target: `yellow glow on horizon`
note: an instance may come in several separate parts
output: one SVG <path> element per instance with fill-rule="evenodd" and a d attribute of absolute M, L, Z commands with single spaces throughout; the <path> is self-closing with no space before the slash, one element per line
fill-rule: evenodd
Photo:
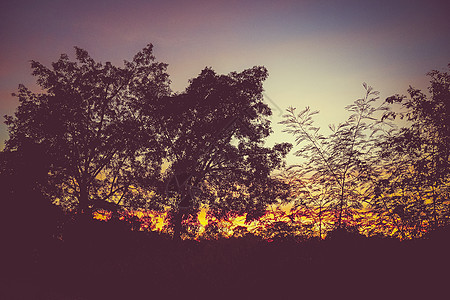
<path fill-rule="evenodd" d="M 93 218 L 97 220 L 103 221 L 107 221 L 111 219 L 112 215 L 112 212 L 110 211 L 102 210 L 98 210 L 93 212 Z"/>
<path fill-rule="evenodd" d="M 208 224 L 207 215 L 207 210 L 205 209 L 201 209 L 198 215 L 198 219 L 201 225 L 204 227 Z"/>
<path fill-rule="evenodd" d="M 234 236 L 242 236 L 240 229 L 245 228 L 247 232 L 264 239 L 271 240 L 279 234 L 286 234 L 301 237 L 318 237 L 325 238 L 328 232 L 335 227 L 339 213 L 335 211 L 325 211 L 318 208 L 284 210 L 280 208 L 267 211 L 265 215 L 256 220 L 246 223 L 246 214 L 239 216 L 230 217 L 220 220 L 208 215 L 208 209 L 203 206 L 195 217 L 193 224 L 186 222 L 194 227 L 188 228 L 190 235 L 183 238 L 203 239 L 228 238 Z M 360 234 L 367 236 L 375 235 L 394 236 L 401 239 L 407 239 L 414 238 L 412 228 L 399 217 L 384 213 L 380 214 L 376 212 L 363 209 L 347 211 L 343 218 L 346 225 L 358 230 Z M 154 231 L 164 233 L 171 233 L 167 221 L 168 211 L 130 210 L 122 213 L 119 219 L 126 221 L 131 217 L 136 217 L 140 223 L 139 231 Z M 100 221 L 107 221 L 111 219 L 112 212 L 100 210 L 93 213 L 93 218 Z M 419 235 L 425 234 L 430 225 L 428 221 L 421 224 Z M 210 236 L 211 231 L 207 231 L 208 225 L 217 226 L 219 231 Z M 198 225 L 197 231 L 190 231 Z M 240 228 L 238 232 L 234 232 L 236 228 Z M 282 232 L 278 232 L 280 227 Z"/>

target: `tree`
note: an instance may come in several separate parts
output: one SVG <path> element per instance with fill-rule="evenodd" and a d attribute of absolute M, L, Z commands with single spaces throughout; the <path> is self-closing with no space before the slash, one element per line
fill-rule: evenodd
<path fill-rule="evenodd" d="M 362 208 L 364 201 L 367 201 L 373 188 L 372 183 L 379 172 L 374 154 L 377 144 L 377 139 L 381 131 L 382 123 L 375 119 L 376 114 L 387 109 L 383 103 L 378 108 L 372 105 L 378 98 L 378 92 L 374 91 L 371 87 L 364 84 L 366 91 L 365 97 L 357 100 L 346 108 L 351 114 L 346 122 L 336 125 L 330 125 L 331 134 L 327 136 L 323 135 L 319 132 L 320 128 L 313 126 L 313 117 L 319 111 L 311 111 L 309 106 L 296 115 L 295 108 L 289 108 L 281 124 L 287 125 L 285 131 L 295 136 L 297 145 L 304 144 L 295 154 L 306 160 L 303 164 L 290 167 L 300 171 L 299 177 L 303 178 L 304 186 L 302 192 L 306 204 L 312 205 L 313 210 L 319 208 L 320 227 L 322 223 L 322 214 L 325 209 L 335 212 L 337 216 L 335 223 L 339 229 L 345 225 L 345 218 L 350 218 L 349 209 L 356 208 Z"/>
<path fill-rule="evenodd" d="M 70 61 L 65 53 L 49 68 L 35 61 L 31 62 L 32 72 L 43 93 L 34 93 L 21 84 L 16 95 L 20 104 L 14 116 L 5 116 L 10 136 L 6 143 L 6 151 L 22 151 L 26 143 L 33 143 L 41 147 L 51 164 L 48 174 L 47 196 L 69 209 L 76 207 L 81 211 L 88 209 L 93 202 L 112 201 L 118 204 L 131 203 L 141 199 L 144 185 L 151 186 L 150 181 L 159 177 L 162 160 L 162 150 L 158 142 L 158 134 L 155 130 L 154 120 L 143 112 L 144 101 L 154 101 L 170 93 L 166 64 L 156 62 L 150 44 L 136 54 L 131 62 L 125 61 L 123 67 L 117 67 L 108 62 L 104 64 L 95 62 L 85 50 L 76 47 L 76 61 Z"/>
<path fill-rule="evenodd" d="M 414 87 L 408 88 L 409 97 L 397 95 L 391 96 L 385 100 L 392 105 L 393 109 L 387 112 L 383 117 L 389 119 L 400 118 L 406 120 L 407 126 L 389 133 L 380 145 L 382 148 L 379 156 L 383 158 L 384 168 L 384 177 L 379 180 L 376 201 L 372 204 L 378 209 L 385 209 L 391 218 L 396 220 L 397 226 L 402 235 L 419 236 L 430 226 L 434 228 L 447 224 L 449 215 L 448 194 L 450 168 L 449 164 L 450 152 L 450 73 L 434 70 L 427 74 L 430 78 L 429 96 Z M 395 109 L 400 104 L 400 110 Z"/>
<path fill-rule="evenodd" d="M 239 73 L 233 72 L 227 75 L 219 75 L 209 68 L 204 69 L 196 78 L 192 79 L 184 92 L 159 101 L 165 108 L 164 112 L 154 105 L 148 106 L 148 113 L 153 115 L 157 111 L 162 111 L 159 122 L 167 155 L 166 159 L 167 167 L 165 174 L 164 188 L 166 197 L 162 197 L 162 201 L 176 211 L 175 236 L 179 235 L 183 210 L 196 210 L 202 205 L 208 206 L 210 212 L 220 217 L 230 213 L 241 214 L 247 213 L 248 220 L 263 214 L 267 205 L 276 201 L 281 192 L 282 183 L 271 177 L 271 172 L 282 165 L 283 159 L 292 146 L 287 143 L 278 144 L 270 148 L 263 146 L 264 140 L 271 132 L 270 123 L 271 108 L 263 102 L 262 84 L 268 75 L 265 67 L 254 67 Z"/>

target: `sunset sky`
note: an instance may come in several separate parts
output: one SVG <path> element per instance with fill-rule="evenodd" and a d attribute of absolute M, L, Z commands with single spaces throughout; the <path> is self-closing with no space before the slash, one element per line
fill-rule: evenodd
<path fill-rule="evenodd" d="M 18 104 L 18 100 L 10 95 L 20 83 L 35 89 L 29 61 L 33 59 L 47 65 L 58 59 L 60 54 L 65 52 L 74 59 L 74 45 L 86 49 L 94 59 L 102 62 L 109 61 L 121 66 L 124 59 L 131 60 L 134 54 L 149 43 L 153 43 L 156 60 L 169 64 L 168 72 L 172 81 L 172 91 L 183 91 L 189 79 L 195 77 L 206 65 L 221 73 L 239 71 L 257 65 L 267 66 L 269 77 L 265 84 L 265 93 L 274 111 L 273 124 L 274 133 L 269 143 L 291 141 L 289 136 L 281 133 L 280 116 L 289 105 L 301 109 L 308 105 L 321 111 L 318 117 L 322 125 L 344 121 L 344 107 L 365 94 L 361 83 L 366 82 L 380 92 L 383 99 L 395 93 L 405 93 L 409 85 L 426 89 L 428 80 L 425 73 L 433 69 L 443 70 L 450 61 L 450 2 L 445 0 L 403 1 L 390 0 L 368 1 L 319 1 L 252 1 L 146 1 L 142 0 L 110 1 L 84 1 L 52 0 L 28 1 L 2 1 L 0 8 L 0 115 L 13 114 Z M 6 125 L 0 124 L 0 150 L 7 137 Z"/>

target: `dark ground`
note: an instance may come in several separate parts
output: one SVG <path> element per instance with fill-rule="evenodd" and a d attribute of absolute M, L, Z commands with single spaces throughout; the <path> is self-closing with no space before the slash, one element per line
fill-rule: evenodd
<path fill-rule="evenodd" d="M 307 296 L 316 299 L 446 299 L 449 295 L 450 274 L 449 229 L 431 234 L 427 239 L 401 242 L 387 238 L 367 238 L 347 233 L 338 233 L 324 241 L 310 240 L 302 242 L 284 241 L 264 242 L 253 236 L 241 238 L 212 241 L 174 241 L 164 236 L 153 233 L 131 232 L 119 224 L 96 222 L 91 222 L 87 225 L 66 231 L 64 242 L 52 239 L 43 240 L 9 237 L 2 247 L 2 262 L 0 299 L 77 299 L 81 300 L 88 299 L 301 299 Z"/>

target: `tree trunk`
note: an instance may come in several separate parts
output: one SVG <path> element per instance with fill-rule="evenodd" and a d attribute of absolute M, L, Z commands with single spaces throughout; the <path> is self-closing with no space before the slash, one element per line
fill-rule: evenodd
<path fill-rule="evenodd" d="M 342 217 L 343 213 L 344 199 L 344 189 L 342 188 L 341 194 L 339 213 L 338 223 L 338 227 L 339 229 L 342 228 Z"/>
<path fill-rule="evenodd" d="M 322 207 L 320 204 L 319 209 L 319 238 L 321 241 L 322 237 Z"/>
<path fill-rule="evenodd" d="M 178 209 L 175 213 L 173 220 L 173 239 L 176 240 L 181 240 L 181 231 L 182 227 L 183 213 Z"/>
<path fill-rule="evenodd" d="M 436 206 L 437 196 L 435 192 L 435 189 L 433 185 L 433 213 L 434 225 L 434 229 L 437 229 L 438 227 L 437 210 Z"/>
<path fill-rule="evenodd" d="M 87 187 L 83 184 L 80 184 L 80 193 L 78 210 L 79 212 L 83 213 L 87 211 L 89 203 L 89 195 Z"/>

